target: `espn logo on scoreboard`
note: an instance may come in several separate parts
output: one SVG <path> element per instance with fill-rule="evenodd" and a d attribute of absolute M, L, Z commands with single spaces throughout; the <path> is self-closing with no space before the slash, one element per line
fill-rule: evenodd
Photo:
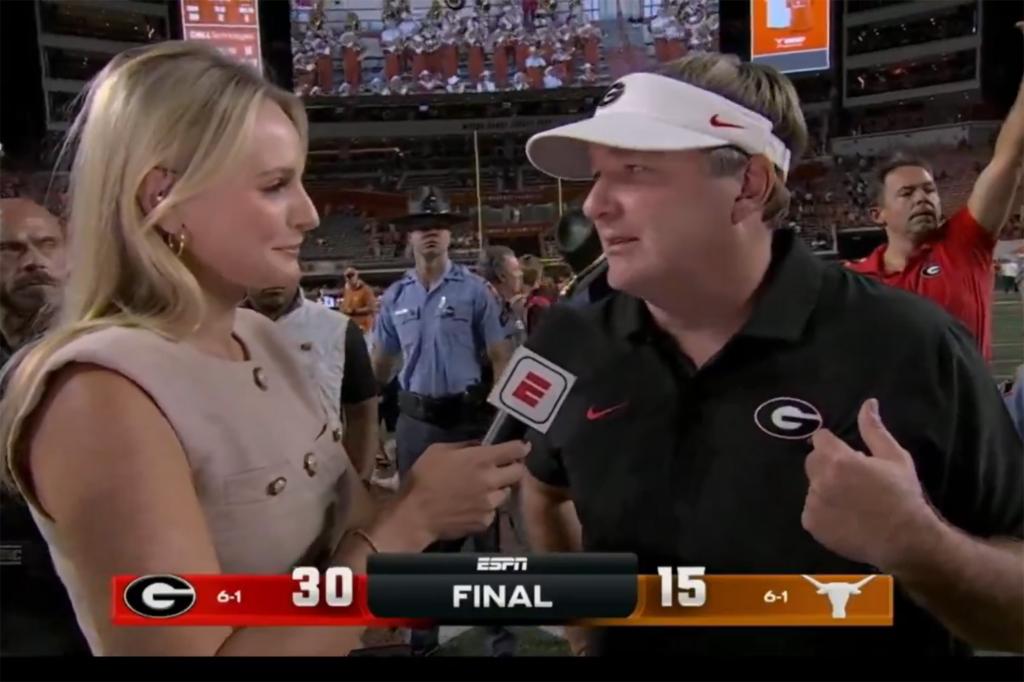
<path fill-rule="evenodd" d="M 527 557 L 511 557 L 497 556 L 495 557 L 479 557 L 477 561 L 477 571 L 482 572 L 492 571 L 496 572 L 513 571 L 527 571 Z"/>

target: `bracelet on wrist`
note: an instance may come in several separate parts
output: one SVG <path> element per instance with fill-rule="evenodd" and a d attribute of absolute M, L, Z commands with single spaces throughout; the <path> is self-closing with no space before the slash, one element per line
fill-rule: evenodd
<path fill-rule="evenodd" d="M 371 549 L 373 553 L 380 553 L 376 544 L 372 538 L 362 529 L 357 528 L 349 531 L 350 534 L 360 539 Z"/>

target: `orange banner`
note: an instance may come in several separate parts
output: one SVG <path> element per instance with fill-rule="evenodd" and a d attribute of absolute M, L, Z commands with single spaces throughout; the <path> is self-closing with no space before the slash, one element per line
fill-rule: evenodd
<path fill-rule="evenodd" d="M 664 574 L 639 576 L 637 607 L 627 619 L 586 619 L 579 624 L 593 626 L 891 626 L 893 622 L 893 581 L 891 576 L 881 575 L 705 575 L 662 569 Z"/>
<path fill-rule="evenodd" d="M 752 0 L 751 40 L 752 58 L 791 52 L 814 50 L 829 50 L 829 0 Z"/>

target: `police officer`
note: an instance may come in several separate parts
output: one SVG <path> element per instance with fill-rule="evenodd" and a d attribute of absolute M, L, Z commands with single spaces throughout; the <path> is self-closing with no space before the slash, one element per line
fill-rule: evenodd
<path fill-rule="evenodd" d="M 410 214 L 393 222 L 399 230 L 406 231 L 416 266 L 383 293 L 375 326 L 372 358 L 376 378 L 384 386 L 398 373 L 400 414 L 396 434 L 397 465 L 401 479 L 430 444 L 442 442 L 459 442 L 478 439 L 485 433 L 490 411 L 486 407 L 481 358 L 485 355 L 499 376 L 510 356 L 506 330 L 501 321 L 501 309 L 486 282 L 463 266 L 451 262 L 448 255 L 452 227 L 466 221 L 466 217 L 454 214 L 439 189 L 427 187 L 410 203 Z M 412 633 L 413 654 L 429 654 L 438 647 L 437 628 Z M 473 540 L 478 551 L 496 551 L 496 526 Z M 515 644 L 506 633 L 492 632 L 492 653 L 510 654 L 508 647 Z M 465 540 L 436 542 L 428 551 L 459 552 Z"/>
<path fill-rule="evenodd" d="M 897 584 L 892 628 L 614 628 L 570 635 L 577 651 L 613 655 L 753 655 L 778 654 L 923 656 L 969 653 L 969 647 L 1023 651 L 1024 448 L 972 338 L 952 317 L 930 303 L 815 258 L 791 230 L 773 229 L 787 208 L 786 173 L 808 136 L 794 87 L 775 69 L 712 53 L 690 55 L 669 65 L 664 72 L 626 75 L 611 87 L 591 119 L 533 136 L 526 149 L 532 163 L 557 178 L 595 178 L 585 205 L 604 246 L 612 295 L 579 311 L 554 309 L 548 316 L 564 315 L 587 346 L 564 364 L 579 378 L 544 437 L 537 433 L 522 486 L 528 534 L 536 551 L 634 552 L 645 574 L 670 566 L 702 566 L 707 573 L 893 574 Z"/>

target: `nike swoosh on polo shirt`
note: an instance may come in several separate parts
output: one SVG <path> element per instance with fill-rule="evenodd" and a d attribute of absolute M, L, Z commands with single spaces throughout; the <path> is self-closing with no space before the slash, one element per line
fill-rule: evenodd
<path fill-rule="evenodd" d="M 628 405 L 628 402 L 624 402 L 604 409 L 598 409 L 594 406 L 589 407 L 587 411 L 586 416 L 589 421 L 593 421 L 601 419 L 611 414 Z"/>

